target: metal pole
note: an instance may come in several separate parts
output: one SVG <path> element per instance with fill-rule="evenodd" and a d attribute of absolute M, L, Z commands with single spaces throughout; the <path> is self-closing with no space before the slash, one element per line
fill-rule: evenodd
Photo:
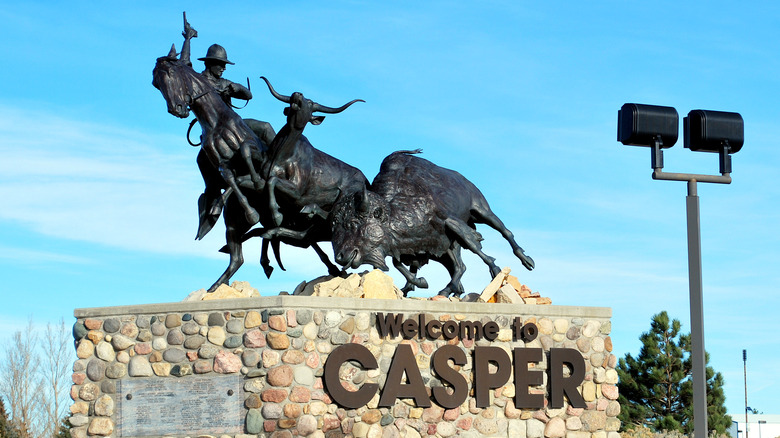
<path fill-rule="evenodd" d="M 692 377 L 694 401 L 694 432 L 695 438 L 708 438 L 706 383 L 706 366 L 704 341 L 701 255 L 699 201 L 697 190 L 696 179 L 688 180 L 688 194 L 686 202 L 688 245 L 691 330 L 691 349 Z"/>
<path fill-rule="evenodd" d="M 745 427 L 746 433 L 745 438 L 748 438 L 747 432 L 748 416 L 748 395 L 747 391 L 746 368 L 746 351 L 747 350 L 743 349 L 743 371 L 745 387 Z"/>

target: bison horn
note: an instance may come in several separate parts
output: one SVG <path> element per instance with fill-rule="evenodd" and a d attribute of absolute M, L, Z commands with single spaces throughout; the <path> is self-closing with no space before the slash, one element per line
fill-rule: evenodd
<path fill-rule="evenodd" d="M 260 78 L 263 79 L 266 83 L 272 95 L 279 100 L 285 103 L 290 103 L 290 98 L 291 97 L 282 95 L 276 92 L 266 77 L 261 76 Z"/>
<path fill-rule="evenodd" d="M 369 209 L 369 205 L 367 197 L 367 190 L 364 185 L 361 192 L 356 192 L 355 199 L 356 206 L 356 210 L 361 213 L 367 213 Z"/>
<path fill-rule="evenodd" d="M 357 102 L 366 102 L 361 99 L 355 99 L 344 105 L 338 108 L 333 108 L 318 104 L 319 103 L 313 103 L 313 108 L 312 112 L 322 112 L 332 114 L 340 113 L 353 104 Z"/>
<path fill-rule="evenodd" d="M 177 54 L 175 47 L 175 44 L 172 44 L 172 46 L 168 55 L 166 56 L 169 58 L 175 59 Z"/>

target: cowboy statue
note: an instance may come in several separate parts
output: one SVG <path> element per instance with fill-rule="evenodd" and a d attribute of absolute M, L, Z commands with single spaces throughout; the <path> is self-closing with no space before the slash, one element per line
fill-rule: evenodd
<path fill-rule="evenodd" d="M 222 178 L 209 161 L 202 149 L 196 159 L 206 186 L 198 201 L 199 215 L 199 226 L 196 239 L 202 239 L 212 228 L 221 213 L 223 202 L 222 192 L 225 187 Z M 249 88 L 221 77 L 227 65 L 236 65 L 227 58 L 226 50 L 220 44 L 213 44 L 208 48 L 205 56 L 197 59 L 204 62 L 205 68 L 201 74 L 214 88 L 226 104 L 235 109 L 239 109 L 232 105 L 232 98 L 249 101 L 253 96 Z M 275 137 L 275 132 L 270 123 L 250 118 L 243 118 L 246 124 L 260 139 L 261 149 L 265 150 Z M 184 40 L 182 52 L 184 59 L 189 59 L 191 38 L 197 37 L 197 31 L 190 26 L 185 17 L 183 34 Z M 190 124 L 191 128 L 197 119 Z"/>

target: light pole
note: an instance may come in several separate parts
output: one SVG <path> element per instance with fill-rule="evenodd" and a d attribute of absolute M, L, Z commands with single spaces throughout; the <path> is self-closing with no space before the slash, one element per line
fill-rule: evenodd
<path fill-rule="evenodd" d="M 739 113 L 699 110 L 692 110 L 684 120 L 684 147 L 694 151 L 719 153 L 720 175 L 707 175 L 663 172 L 663 149 L 671 147 L 676 143 L 678 136 L 678 112 L 672 107 L 627 103 L 618 111 L 618 141 L 626 145 L 651 147 L 652 178 L 658 180 L 687 181 L 688 193 L 686 200 L 691 330 L 691 353 L 694 400 L 694 435 L 698 438 L 708 437 L 706 385 L 706 363 L 704 343 L 699 199 L 697 192 L 697 182 L 731 184 L 731 154 L 739 151 L 744 143 L 744 122 Z"/>
<path fill-rule="evenodd" d="M 743 348 L 743 370 L 745 393 L 745 422 L 747 426 L 748 418 L 748 413 L 749 409 L 748 404 L 748 394 L 747 390 L 746 369 L 746 357 L 747 357 L 745 348 L 744 350 Z M 746 433 L 746 438 L 748 438 L 747 435 Z M 747 431 L 747 427 L 746 425 L 746 429 Z"/>

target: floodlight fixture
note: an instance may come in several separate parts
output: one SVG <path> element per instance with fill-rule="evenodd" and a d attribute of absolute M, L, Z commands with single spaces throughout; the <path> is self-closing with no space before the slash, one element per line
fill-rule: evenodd
<path fill-rule="evenodd" d="M 738 152 L 744 143 L 744 126 L 741 114 L 728 112 L 697 110 L 692 110 L 684 120 L 684 147 L 694 151 L 712 152 L 720 154 L 720 175 L 709 175 L 663 172 L 663 149 L 673 146 L 677 140 L 678 126 L 678 113 L 671 107 L 625 103 L 618 113 L 618 140 L 625 145 L 646 146 L 652 148 L 652 179 L 687 182 L 688 192 L 686 199 L 691 330 L 691 360 L 694 409 L 693 416 L 695 436 L 702 437 L 707 436 L 706 360 L 704 347 L 700 220 L 697 182 L 731 184 L 731 154 Z M 743 349 L 743 361 L 746 361 L 746 351 Z M 747 411 L 747 388 L 745 405 Z M 747 426 L 744 434 L 748 438 Z"/>
<path fill-rule="evenodd" d="M 740 113 L 705 110 L 696 109 L 689 112 L 688 116 L 684 118 L 684 147 L 694 151 L 718 153 L 720 157 L 720 174 L 731 174 L 731 159 L 730 155 L 741 150 L 744 140 L 744 122 Z"/>
<path fill-rule="evenodd" d="M 679 115 L 674 107 L 629 103 L 625 103 L 618 112 L 618 140 L 625 145 L 650 147 L 652 151 L 651 160 L 653 169 L 663 168 L 663 155 L 661 150 L 672 147 L 677 141 L 678 135 Z"/>

